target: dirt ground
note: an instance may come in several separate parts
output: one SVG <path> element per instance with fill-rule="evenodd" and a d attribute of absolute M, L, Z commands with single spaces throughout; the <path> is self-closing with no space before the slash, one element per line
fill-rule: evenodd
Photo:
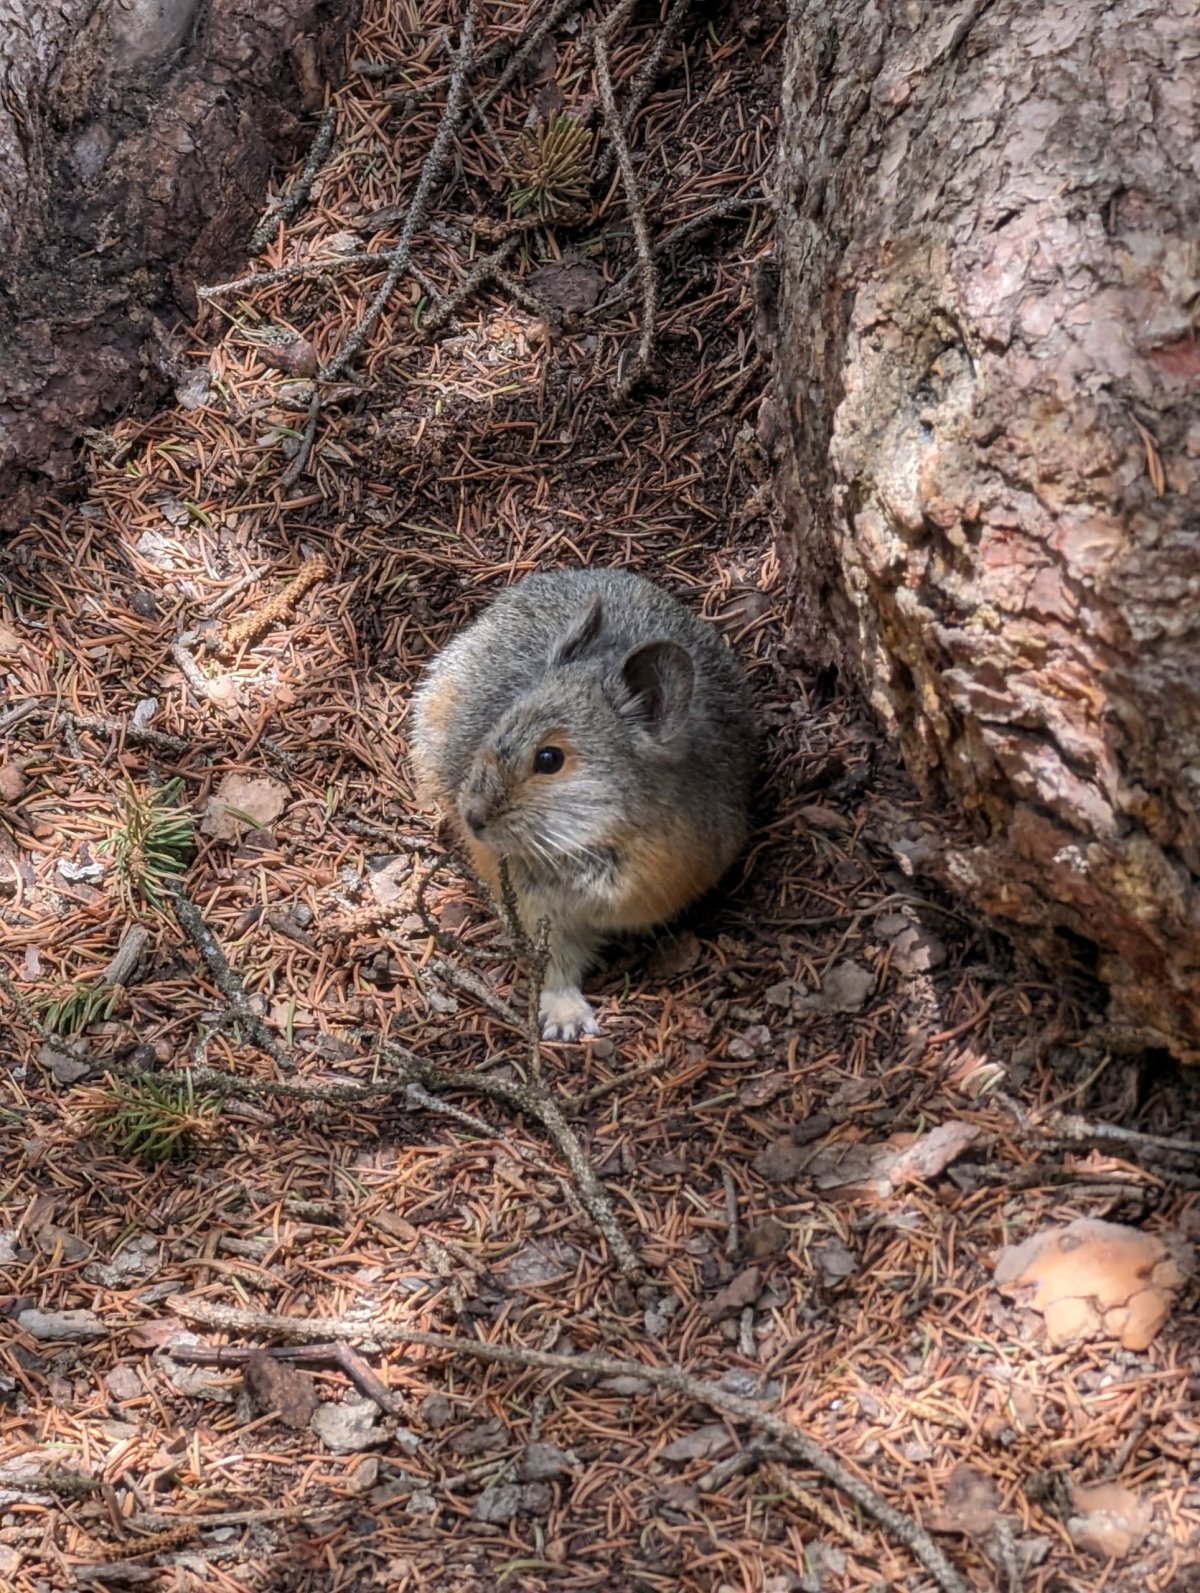
<path fill-rule="evenodd" d="M 1196 1090 L 1160 1060 L 1108 1059 L 1085 1039 L 1099 1008 L 1082 976 L 1035 969 L 905 862 L 912 791 L 854 699 L 796 657 L 753 425 L 769 370 L 754 337 L 753 270 L 772 248 L 767 193 L 778 109 L 783 18 L 771 9 L 696 8 L 670 48 L 630 136 L 652 240 L 719 206 L 715 217 L 656 256 L 661 304 L 651 379 L 623 406 L 612 391 L 638 346 L 642 307 L 622 178 L 594 171 L 606 153 L 586 50 L 592 19 L 567 15 L 461 139 L 397 291 L 298 462 L 315 362 L 335 356 L 384 278 L 382 265 L 338 265 L 347 254 L 393 249 L 445 99 L 446 7 L 370 0 L 353 52 L 359 65 L 336 98 L 336 137 L 313 193 L 252 269 L 298 271 L 208 300 L 182 357 L 179 407 L 90 439 L 87 498 L 48 511 L 0 552 L 0 1008 L 3 1012 L 0 1399 L 0 1585 L 24 1593 L 86 1585 L 261 1593 L 361 1589 L 924 1590 L 938 1585 L 900 1535 L 760 1432 L 707 1404 L 586 1365 L 597 1354 L 682 1370 L 784 1417 L 937 1541 L 966 1587 L 1074 1590 L 1200 1588 L 1200 1346 L 1193 1291 L 1163 1286 L 1164 1319 L 1137 1345 L 1122 1315 L 1052 1346 L 1045 1315 L 992 1275 L 1004 1247 L 1082 1217 L 1179 1243 L 1200 1234 L 1196 1163 L 1160 1140 L 1186 1134 Z M 472 1082 L 526 1076 L 525 975 L 461 864 L 448 859 L 417 896 L 440 841 L 415 803 L 405 754 L 405 711 L 423 663 L 499 588 L 528 570 L 577 561 L 627 565 L 660 578 L 724 628 L 752 677 L 766 740 L 754 843 L 726 887 L 661 936 L 617 948 L 594 984 L 604 1039 L 543 1048 L 542 1065 L 645 1272 L 627 1277 L 577 1199 L 578 1181 L 553 1133 Z M 494 242 L 513 190 L 506 171 L 531 108 L 597 129 L 583 213 L 524 232 L 497 279 L 466 296 L 436 337 L 425 322 Z M 148 792 L 178 777 L 166 800 L 197 827 L 183 885 L 266 1026 L 273 1057 L 240 1020 L 172 909 L 123 889 L 108 843 Z M 149 1162 L 101 1131 L 133 1074 L 120 1132 L 181 1125 L 178 1097 L 148 1104 L 146 1074 L 166 1084 L 191 1065 L 262 1084 L 387 1083 L 379 1033 L 457 1076 L 461 1090 L 318 1100 L 243 1094 L 183 1113 L 181 1155 Z M 216 1306 L 298 1318 L 326 1351 L 317 1363 L 185 1357 L 187 1348 L 280 1346 L 281 1334 L 212 1325 Z M 551 1372 L 377 1341 L 392 1326 L 578 1357 L 579 1370 Z M 618 103 L 628 95 L 662 25 L 644 8 L 612 38 Z M 520 38 L 537 12 L 487 7 L 479 46 Z M 1104 1144 L 1060 1120 L 1064 1110 L 1161 1137 Z M 115 986 L 98 984 L 131 926 L 146 940 Z M 332 1318 L 357 1325 L 357 1359 L 330 1353 Z M 477 104 L 503 60 L 473 75 Z"/>

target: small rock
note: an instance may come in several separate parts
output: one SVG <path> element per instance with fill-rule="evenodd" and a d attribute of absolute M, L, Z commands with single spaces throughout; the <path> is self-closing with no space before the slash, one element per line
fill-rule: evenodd
<path fill-rule="evenodd" d="M 536 1442 L 528 1445 L 517 1466 L 517 1476 L 523 1483 L 544 1482 L 570 1473 L 573 1468 L 572 1460 L 562 1449 L 552 1443 Z"/>
<path fill-rule="evenodd" d="M 60 1312 L 46 1312 L 29 1308 L 18 1315 L 17 1322 L 20 1329 L 40 1341 L 74 1341 L 107 1336 L 109 1330 L 96 1314 L 83 1309 L 68 1310 Z"/>
<path fill-rule="evenodd" d="M 750 1060 L 759 1054 L 770 1045 L 771 1035 L 768 1026 L 758 1024 L 747 1029 L 739 1036 L 730 1041 L 727 1054 L 737 1060 Z"/>
<path fill-rule="evenodd" d="M 319 364 L 314 346 L 302 337 L 289 342 L 261 346 L 258 351 L 264 363 L 285 373 L 310 378 L 316 374 Z"/>
<path fill-rule="evenodd" d="M 466 1458 L 496 1452 L 508 1445 L 508 1431 L 500 1420 L 495 1418 L 452 1436 L 449 1447 L 456 1455 Z"/>
<path fill-rule="evenodd" d="M 827 1285 L 835 1284 L 854 1274 L 858 1269 L 858 1262 L 854 1255 L 838 1240 L 830 1240 L 813 1246 L 811 1252 L 812 1257 L 821 1273 L 823 1282 Z"/>
<path fill-rule="evenodd" d="M 90 1064 L 79 1056 L 63 1050 L 52 1042 L 45 1042 L 38 1053 L 38 1061 L 47 1070 L 57 1083 L 67 1087 L 76 1082 L 90 1072 Z"/>
<path fill-rule="evenodd" d="M 312 1415 L 311 1426 L 321 1440 L 333 1453 L 355 1453 L 375 1446 L 387 1440 L 387 1431 L 379 1425 L 380 1410 L 372 1400 L 359 1396 L 348 1398 L 341 1404 L 331 1402 L 319 1404 Z"/>
<path fill-rule="evenodd" d="M 150 1235 L 138 1235 L 128 1240 L 108 1263 L 95 1262 L 85 1269 L 84 1275 L 88 1281 L 109 1289 L 124 1288 L 133 1277 L 152 1277 L 159 1269 L 159 1241 Z"/>
<path fill-rule="evenodd" d="M 64 858 L 57 862 L 57 872 L 70 883 L 93 883 L 102 878 L 104 871 L 100 864 L 93 862 L 78 862 L 72 859 Z"/>
<path fill-rule="evenodd" d="M 438 1431 L 449 1425 L 454 1417 L 454 1408 L 450 1400 L 443 1394 L 434 1393 L 425 1397 L 418 1408 L 418 1414 L 423 1422 L 433 1431 Z"/>
<path fill-rule="evenodd" d="M 125 1364 L 119 1364 L 108 1371 L 103 1379 L 106 1390 L 116 1401 L 126 1401 L 140 1396 L 143 1392 L 142 1380 L 135 1368 Z"/>
<path fill-rule="evenodd" d="M 665 1484 L 660 1490 L 660 1497 L 665 1507 L 671 1510 L 682 1512 L 690 1512 L 700 1509 L 702 1497 L 696 1485 L 677 1480 Z"/>
<path fill-rule="evenodd" d="M 796 990 L 794 982 L 790 980 L 785 980 L 769 986 L 764 993 L 764 1000 L 769 1004 L 787 1010 L 791 1008 Z"/>
<path fill-rule="evenodd" d="M 746 1254 L 753 1259 L 761 1259 L 781 1253 L 787 1249 L 790 1236 L 788 1229 L 774 1217 L 767 1217 L 753 1227 L 747 1232 L 744 1246 Z"/>
<path fill-rule="evenodd" d="M 0 802 L 7 804 L 14 804 L 20 801 L 26 790 L 27 784 L 22 769 L 14 763 L 0 764 Z"/>
<path fill-rule="evenodd" d="M 357 1494 L 366 1494 L 375 1487 L 379 1477 L 380 1462 L 377 1456 L 366 1456 L 354 1466 L 347 1480 L 347 1485 L 351 1491 Z"/>
<path fill-rule="evenodd" d="M 733 1446 L 733 1441 L 725 1425 L 719 1422 L 702 1426 L 667 1445 L 660 1453 L 660 1458 L 670 1464 L 681 1465 L 700 1459 L 714 1459 L 730 1451 Z"/>
<path fill-rule="evenodd" d="M 266 1351 L 254 1351 L 246 1361 L 243 1374 L 244 1386 L 259 1413 L 276 1411 L 283 1425 L 299 1432 L 308 1425 L 317 1407 L 317 1395 L 311 1379 L 297 1368 L 283 1364 Z"/>
<path fill-rule="evenodd" d="M 791 1087 L 793 1080 L 790 1074 L 780 1071 L 773 1071 L 746 1084 L 739 1093 L 739 1104 L 745 1108 L 756 1109 L 769 1104 Z"/>
<path fill-rule="evenodd" d="M 712 1321 L 716 1322 L 739 1313 L 756 1302 L 761 1292 L 762 1282 L 760 1270 L 752 1266 L 741 1272 L 704 1307 L 704 1314 Z"/>
<path fill-rule="evenodd" d="M 860 1012 L 875 988 L 875 974 L 856 962 L 849 960 L 837 965 L 826 974 L 821 989 L 820 1002 L 829 1011 L 844 1013 Z"/>
<path fill-rule="evenodd" d="M 790 1138 L 776 1141 L 757 1156 L 752 1163 L 754 1171 L 766 1180 L 777 1183 L 788 1182 L 800 1176 L 811 1160 L 811 1154 L 806 1148 L 796 1145 Z"/>
<path fill-rule="evenodd" d="M 507 1525 L 519 1514 L 545 1514 L 552 1502 L 552 1493 L 542 1484 L 534 1483 L 525 1485 L 505 1484 L 487 1489 L 477 1501 L 473 1512 L 474 1520 L 494 1525 Z"/>
<path fill-rule="evenodd" d="M 503 1281 L 509 1289 L 523 1289 L 540 1286 L 573 1273 L 579 1261 L 579 1251 L 572 1245 L 555 1240 L 530 1243 L 511 1258 L 504 1273 Z"/>
<path fill-rule="evenodd" d="M 764 1378 L 761 1372 L 749 1367 L 732 1367 L 717 1380 L 717 1388 L 741 1398 L 765 1402 L 770 1402 L 778 1399 L 782 1392 L 782 1386 L 776 1379 Z"/>
<path fill-rule="evenodd" d="M 654 1338 L 662 1338 L 679 1307 L 679 1299 L 673 1293 L 668 1293 L 648 1304 L 644 1312 L 644 1324 L 647 1335 Z"/>
<path fill-rule="evenodd" d="M 1150 1506 L 1121 1484 L 1107 1483 L 1090 1486 L 1075 1484 L 1071 1485 L 1072 1502 L 1077 1513 L 1067 1519 L 1067 1531 L 1077 1548 L 1101 1560 L 1122 1560 L 1139 1547 L 1152 1526 Z"/>
<path fill-rule="evenodd" d="M 93 1254 L 92 1246 L 68 1231 L 47 1221 L 36 1228 L 33 1233 L 38 1246 L 45 1254 L 52 1255 L 57 1252 L 61 1260 L 68 1264 L 76 1264 L 90 1259 Z"/>
<path fill-rule="evenodd" d="M 140 617 L 148 619 L 154 619 L 158 617 L 158 607 L 153 594 L 145 590 L 136 590 L 129 595 L 129 607 Z"/>

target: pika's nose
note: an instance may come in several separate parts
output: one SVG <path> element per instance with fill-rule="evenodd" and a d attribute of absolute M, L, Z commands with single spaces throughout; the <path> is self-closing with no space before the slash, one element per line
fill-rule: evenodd
<path fill-rule="evenodd" d="M 474 801 L 465 805 L 463 811 L 464 820 L 473 835 L 477 837 L 481 836 L 487 825 L 487 811 L 483 803 Z"/>

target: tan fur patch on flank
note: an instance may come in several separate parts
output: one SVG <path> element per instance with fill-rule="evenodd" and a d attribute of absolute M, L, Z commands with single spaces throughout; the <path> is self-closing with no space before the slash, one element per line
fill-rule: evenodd
<path fill-rule="evenodd" d="M 453 806 L 453 795 L 438 778 L 438 753 L 451 727 L 461 698 L 458 688 L 449 680 L 442 680 L 423 701 L 420 722 L 413 724 L 409 737 L 409 757 L 416 777 L 418 797 L 423 806 L 447 810 Z"/>
<path fill-rule="evenodd" d="M 614 916 L 614 927 L 633 929 L 646 928 L 667 921 L 714 886 L 725 871 L 726 860 L 707 849 L 693 834 L 680 828 L 672 831 L 637 831 L 613 839 L 626 861 L 621 873 L 622 901 Z"/>
<path fill-rule="evenodd" d="M 439 735 L 445 735 L 452 727 L 461 698 L 461 693 L 452 680 L 443 678 L 428 694 L 423 701 L 423 716 L 429 729 Z"/>

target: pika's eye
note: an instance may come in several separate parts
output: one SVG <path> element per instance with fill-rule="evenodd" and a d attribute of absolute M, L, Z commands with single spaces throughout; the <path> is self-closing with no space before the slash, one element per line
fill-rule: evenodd
<path fill-rule="evenodd" d="M 562 769 L 565 761 L 564 754 L 561 749 L 555 746 L 545 746 L 537 751 L 534 761 L 534 772 L 545 775 L 553 775 Z"/>

